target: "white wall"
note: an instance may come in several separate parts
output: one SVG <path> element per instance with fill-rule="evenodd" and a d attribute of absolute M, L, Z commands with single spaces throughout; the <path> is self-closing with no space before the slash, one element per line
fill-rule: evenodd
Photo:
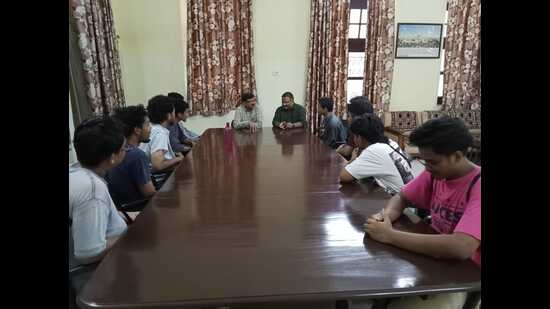
<path fill-rule="evenodd" d="M 294 94 L 295 102 L 304 106 L 305 102 L 306 92 L 308 57 L 310 4 L 310 0 L 254 0 L 253 5 L 253 36 L 255 68 L 257 85 L 258 101 L 262 107 L 264 119 L 264 126 L 272 126 L 271 122 L 277 107 L 281 106 L 281 94 L 288 90 Z"/>
<path fill-rule="evenodd" d="M 120 37 L 119 44 L 122 66 L 124 87 L 128 105 L 145 104 L 149 98 L 157 94 L 175 91 L 186 94 L 186 0 L 112 0 L 116 30 Z M 310 0 L 254 0 L 252 8 L 253 54 L 255 66 L 258 100 L 264 119 L 264 126 L 270 126 L 275 110 L 280 104 L 281 94 L 287 90 L 294 93 L 296 102 L 304 104 L 307 74 Z M 390 110 L 427 110 L 438 109 L 436 104 L 440 63 L 440 59 L 395 59 Z M 443 23 L 444 19 L 446 0 L 396 0 L 396 22 L 410 22 Z M 209 117 L 195 116 L 188 119 L 186 126 L 200 134 L 209 127 L 222 127 L 233 119 L 233 111 L 226 115 Z"/>
<path fill-rule="evenodd" d="M 185 0 L 113 0 L 112 4 L 116 31 L 120 37 L 119 41 L 125 93 L 128 105 L 143 104 L 153 95 L 175 91 L 186 94 L 186 44 L 187 36 L 186 29 L 187 17 Z M 281 94 L 286 91 L 294 92 L 296 102 L 303 104 L 305 97 L 307 66 L 307 51 L 308 45 L 310 0 L 254 0 L 252 8 L 252 23 L 254 56 L 258 98 L 258 102 L 263 113 L 264 126 L 270 126 L 275 110 L 281 103 Z M 209 117 L 195 116 L 187 120 L 187 127 L 199 133 L 210 127 L 222 127 L 233 119 L 233 111 L 226 115 Z"/>
<path fill-rule="evenodd" d="M 395 59 L 390 106 L 390 110 L 395 111 L 412 111 L 435 110 L 439 109 L 436 103 L 439 79 L 440 65 L 441 58 L 436 59 Z M 446 9 L 446 0 L 395 0 L 395 23 L 396 25 L 395 32 L 397 36 L 397 23 L 415 22 L 420 23 L 443 23 Z"/>
<path fill-rule="evenodd" d="M 119 37 L 119 46 L 121 57 L 121 63 L 126 100 L 128 105 L 134 105 L 139 103 L 146 104 L 147 100 L 156 94 L 165 94 L 170 91 L 184 92 L 186 81 L 185 63 L 182 46 L 182 30 L 180 26 L 179 0 L 114 0 L 112 4 L 116 30 Z"/>

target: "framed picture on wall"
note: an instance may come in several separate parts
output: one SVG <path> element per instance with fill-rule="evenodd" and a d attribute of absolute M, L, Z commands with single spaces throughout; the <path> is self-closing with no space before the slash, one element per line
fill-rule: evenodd
<path fill-rule="evenodd" d="M 395 58 L 439 58 L 440 54 L 442 35 L 443 24 L 413 23 L 398 23 L 398 27 L 396 45 L 396 54 Z"/>

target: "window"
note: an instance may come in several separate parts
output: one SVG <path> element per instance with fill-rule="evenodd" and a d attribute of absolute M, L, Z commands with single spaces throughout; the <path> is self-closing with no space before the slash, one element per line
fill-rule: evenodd
<path fill-rule="evenodd" d="M 441 55 L 441 60 L 440 69 L 439 82 L 437 100 L 437 104 L 440 105 L 442 104 L 443 90 L 443 78 L 444 72 L 445 54 L 446 34 L 448 18 L 448 10 L 447 11 L 446 9 L 444 22 L 443 26 Z M 448 9 L 448 4 L 447 5 L 447 9 Z"/>
<path fill-rule="evenodd" d="M 367 23 L 368 19 L 367 6 L 367 0 L 351 0 L 350 5 L 349 31 L 348 36 L 348 67 L 347 90 L 347 97 L 348 101 L 353 97 L 362 95 L 363 91 L 364 72 L 365 62 L 365 49 L 367 33 Z"/>

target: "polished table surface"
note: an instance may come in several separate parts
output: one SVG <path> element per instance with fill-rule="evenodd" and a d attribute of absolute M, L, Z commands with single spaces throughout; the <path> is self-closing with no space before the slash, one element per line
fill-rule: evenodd
<path fill-rule="evenodd" d="M 78 298 L 84 308 L 143 308 L 178 307 L 250 303 L 324 300 L 358 296 L 376 297 L 434 293 L 449 291 L 471 291 L 480 289 L 480 270 L 470 261 L 439 260 L 373 241 L 361 230 L 365 218 L 381 209 L 389 197 L 380 189 L 367 184 L 339 185 L 338 179 L 339 172 L 345 161 L 316 137 L 300 129 L 288 131 L 265 128 L 253 134 L 238 132 L 224 134 L 224 129 L 209 129 L 202 136 L 200 142 L 185 159 L 102 262 Z M 432 232 L 424 223 L 414 223 L 404 215 L 394 226 L 405 231 Z"/>

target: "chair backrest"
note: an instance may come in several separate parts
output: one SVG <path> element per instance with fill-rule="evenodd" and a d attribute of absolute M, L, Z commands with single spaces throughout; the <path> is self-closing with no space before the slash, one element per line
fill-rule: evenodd
<path fill-rule="evenodd" d="M 117 210 L 122 211 L 134 212 L 141 211 L 149 201 L 151 199 L 147 198 L 143 198 L 145 199 L 141 199 L 117 206 Z"/>
<path fill-rule="evenodd" d="M 472 162 L 480 166 L 481 166 L 481 149 L 480 147 L 472 146 L 470 146 L 466 154 L 466 157 Z"/>
<path fill-rule="evenodd" d="M 164 183 L 172 173 L 175 169 L 168 169 L 170 170 L 165 170 L 153 172 L 151 174 L 151 178 L 154 186 L 157 191 L 161 188 Z"/>
<path fill-rule="evenodd" d="M 389 112 L 385 112 L 383 118 L 385 128 L 386 127 L 390 127 L 399 130 L 412 130 L 418 127 L 420 123 L 419 118 L 419 113 L 415 111 L 391 111 Z"/>
<path fill-rule="evenodd" d="M 422 124 L 432 119 L 438 118 L 444 116 L 449 116 L 449 112 L 447 111 L 440 111 L 433 110 L 429 111 L 423 111 L 421 114 L 421 122 Z"/>
<path fill-rule="evenodd" d="M 464 121 L 465 125 L 470 129 L 481 129 L 481 115 L 479 110 L 453 110 L 449 112 L 451 117 L 455 118 L 459 118 Z"/>

